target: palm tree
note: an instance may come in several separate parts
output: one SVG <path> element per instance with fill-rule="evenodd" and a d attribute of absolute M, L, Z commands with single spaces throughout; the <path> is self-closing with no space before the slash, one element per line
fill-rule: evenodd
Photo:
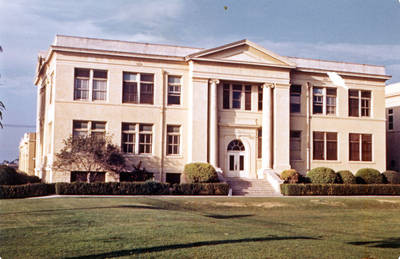
<path fill-rule="evenodd" d="M 0 127 L 3 128 L 3 126 L 1 122 L 3 113 L 2 114 L 2 109 L 4 111 L 5 110 L 5 106 L 4 106 L 3 102 L 0 101 Z"/>

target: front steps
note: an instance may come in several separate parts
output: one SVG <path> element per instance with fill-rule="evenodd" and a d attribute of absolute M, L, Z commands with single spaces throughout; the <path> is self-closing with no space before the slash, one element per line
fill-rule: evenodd
<path fill-rule="evenodd" d="M 275 196 L 277 197 L 282 196 L 281 194 L 276 192 L 268 181 L 264 179 L 256 179 L 236 178 L 225 178 L 225 180 L 230 186 L 232 190 L 232 196 L 247 196 L 256 197 Z"/>

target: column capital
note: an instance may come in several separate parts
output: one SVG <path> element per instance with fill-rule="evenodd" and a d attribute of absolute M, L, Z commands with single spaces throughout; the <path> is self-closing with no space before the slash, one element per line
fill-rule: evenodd
<path fill-rule="evenodd" d="M 219 84 L 220 80 L 219 82 L 219 79 L 211 79 L 208 81 L 212 84 Z"/>
<path fill-rule="evenodd" d="M 270 87 L 272 89 L 276 87 L 276 83 L 275 82 L 271 83 L 273 82 L 266 82 L 261 86 L 264 88 L 269 88 Z"/>

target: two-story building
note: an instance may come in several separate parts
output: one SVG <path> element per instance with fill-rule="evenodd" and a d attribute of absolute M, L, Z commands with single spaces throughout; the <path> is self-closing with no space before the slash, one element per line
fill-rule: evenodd
<path fill-rule="evenodd" d="M 49 50 L 39 54 L 36 78 L 38 104 L 37 109 L 36 174 L 50 182 L 75 180 L 72 172 L 55 172 L 52 166 L 54 156 L 63 146 L 63 140 L 71 135 L 90 134 L 110 134 L 114 143 L 120 145 L 128 160 L 134 162 L 141 161 L 146 169 L 154 173 L 157 180 L 166 181 L 177 178 L 182 171 L 185 164 L 194 161 L 208 162 L 221 169 L 225 177 L 238 177 L 255 179 L 264 178 L 268 172 L 280 172 L 285 169 L 294 168 L 302 173 L 314 167 L 326 166 L 335 170 L 348 169 L 354 172 L 359 168 L 372 167 L 382 171 L 386 169 L 385 122 L 385 82 L 389 77 L 382 66 L 367 65 L 280 56 L 248 40 L 243 40 L 210 49 L 65 36 L 57 35 Z M 107 172 L 105 181 L 119 181 L 119 176 Z"/>

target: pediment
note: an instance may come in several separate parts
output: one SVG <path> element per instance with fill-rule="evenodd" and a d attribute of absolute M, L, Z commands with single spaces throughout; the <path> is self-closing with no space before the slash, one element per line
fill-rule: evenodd
<path fill-rule="evenodd" d="M 202 51 L 191 55 L 186 58 L 189 59 L 203 59 L 212 60 L 229 61 L 243 63 L 250 63 L 283 66 L 295 67 L 295 64 L 288 59 L 284 57 L 280 56 L 253 43 L 247 40 L 236 42 L 219 47 Z"/>

